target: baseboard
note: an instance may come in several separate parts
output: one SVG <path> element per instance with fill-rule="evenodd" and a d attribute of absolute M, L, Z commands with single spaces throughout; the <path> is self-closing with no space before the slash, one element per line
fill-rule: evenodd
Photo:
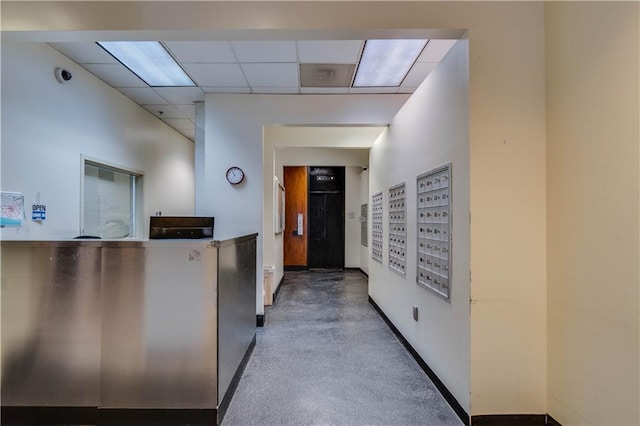
<path fill-rule="evenodd" d="M 359 272 L 363 275 L 368 279 L 369 278 L 367 273 L 363 270 L 360 268 L 358 268 Z"/>
<path fill-rule="evenodd" d="M 240 380 L 245 370 L 247 364 L 254 350 L 256 342 L 256 337 L 255 334 L 241 361 L 230 383 L 226 393 L 223 398 L 218 407 L 217 418 L 218 425 L 222 424 L 222 422 L 232 398 L 238 386 Z"/>
<path fill-rule="evenodd" d="M 257 314 L 256 317 L 257 317 L 256 326 L 259 327 L 264 327 L 265 319 L 265 315 L 263 314 Z"/>
<path fill-rule="evenodd" d="M 546 417 L 546 423 L 547 425 L 556 426 L 563 426 L 558 421 L 554 419 L 551 415 L 547 414 Z"/>
<path fill-rule="evenodd" d="M 83 407 L 44 407 L 22 406 L 2 406 L 1 411 L 1 425 L 94 425 L 107 426 L 126 425 L 131 426 L 136 425 L 153 426 L 174 425 L 215 426 L 217 421 L 217 409 L 134 409 Z"/>
<path fill-rule="evenodd" d="M 394 325 L 382 310 L 369 295 L 368 301 L 403 345 L 408 351 L 431 380 L 457 415 L 465 425 L 469 425 L 470 418 L 468 414 L 442 382 L 428 365 Z"/>
<path fill-rule="evenodd" d="M 471 417 L 471 425 L 474 426 L 545 426 L 547 424 L 547 415 L 543 414 L 502 414 L 500 415 L 480 415 Z"/>
<path fill-rule="evenodd" d="M 284 282 L 284 275 L 283 275 L 280 280 L 278 285 L 273 295 L 272 303 L 276 303 L 275 302 L 280 291 Z"/>
<path fill-rule="evenodd" d="M 141 425 L 147 426 L 178 425 L 216 426 L 217 418 L 217 411 L 215 408 L 209 409 L 118 409 L 100 408 L 98 411 L 98 425 L 102 426 Z"/>
<path fill-rule="evenodd" d="M 307 265 L 285 265 L 284 267 L 284 271 L 306 271 L 309 269 Z"/>
<path fill-rule="evenodd" d="M 98 420 L 98 407 L 70 407 L 18 406 L 2 406 L 0 409 L 1 425 L 13 425 L 17 424 L 24 425 L 49 425 L 72 424 L 96 425 Z"/>

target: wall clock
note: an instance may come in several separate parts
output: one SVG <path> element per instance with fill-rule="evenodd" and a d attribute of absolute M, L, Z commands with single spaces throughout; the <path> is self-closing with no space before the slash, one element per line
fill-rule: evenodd
<path fill-rule="evenodd" d="M 226 173 L 226 178 L 230 184 L 236 185 L 242 182 L 244 178 L 244 173 L 242 169 L 236 166 L 233 166 L 228 169 Z"/>

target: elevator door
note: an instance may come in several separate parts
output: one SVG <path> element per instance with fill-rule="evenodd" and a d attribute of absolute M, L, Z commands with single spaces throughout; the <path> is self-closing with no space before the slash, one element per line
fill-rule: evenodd
<path fill-rule="evenodd" d="M 309 167 L 309 229 L 308 268 L 344 268 L 344 248 L 345 244 L 344 235 L 344 167 Z"/>

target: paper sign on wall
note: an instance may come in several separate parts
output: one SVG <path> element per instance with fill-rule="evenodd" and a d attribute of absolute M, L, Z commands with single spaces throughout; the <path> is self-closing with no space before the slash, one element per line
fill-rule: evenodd
<path fill-rule="evenodd" d="M 32 205 L 32 220 L 35 221 L 42 221 L 46 219 L 46 206 L 42 204 L 36 204 Z"/>
<path fill-rule="evenodd" d="M 25 218 L 24 205 L 24 197 L 21 193 L 7 192 L 1 192 L 1 203 L 2 211 L 0 219 L 0 225 L 4 227 L 21 227 Z"/>

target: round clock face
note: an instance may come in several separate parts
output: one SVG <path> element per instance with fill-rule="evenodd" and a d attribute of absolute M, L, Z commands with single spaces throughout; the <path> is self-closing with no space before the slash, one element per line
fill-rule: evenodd
<path fill-rule="evenodd" d="M 244 172 L 238 167 L 234 166 L 234 167 L 229 168 L 226 173 L 226 177 L 229 183 L 236 185 L 243 181 L 244 177 Z"/>

